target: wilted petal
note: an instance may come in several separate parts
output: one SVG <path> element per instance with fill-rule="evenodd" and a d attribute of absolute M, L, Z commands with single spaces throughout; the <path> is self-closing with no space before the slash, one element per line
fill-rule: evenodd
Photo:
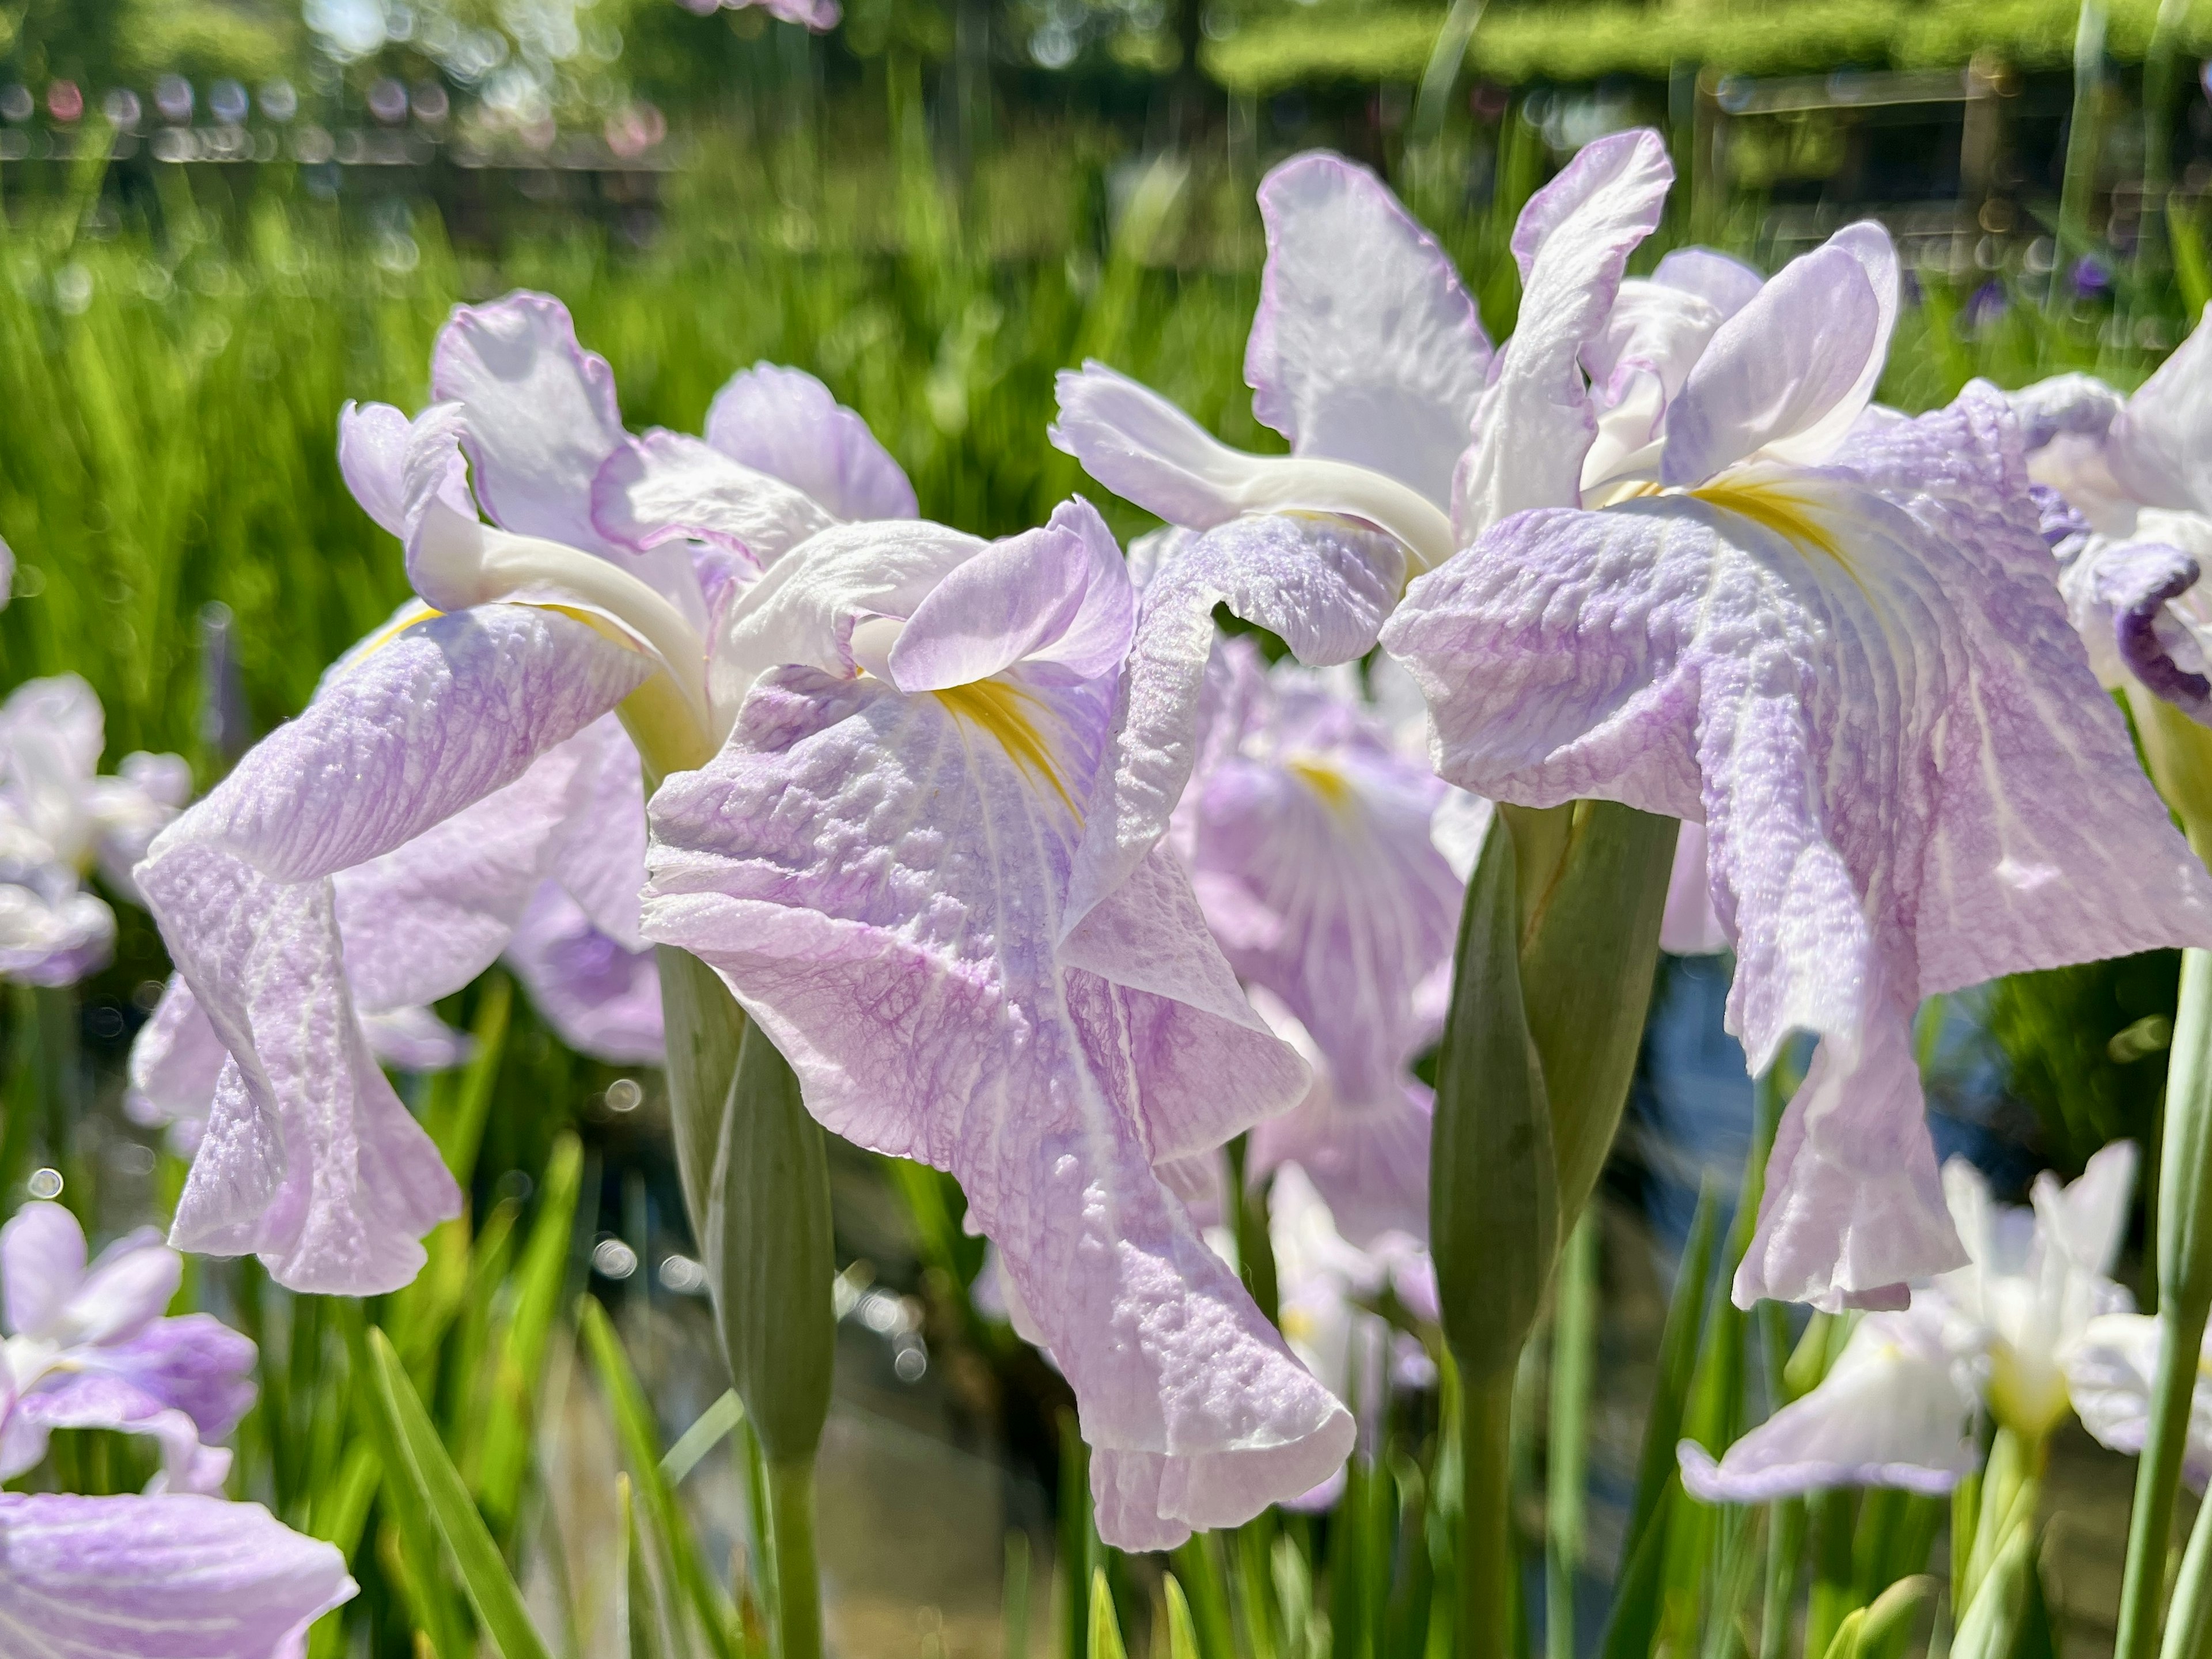
<path fill-rule="evenodd" d="M 1434 501 L 1448 499 L 1454 468 L 1468 440 L 1492 353 L 1476 308 L 1448 257 L 1371 172 L 1335 155 L 1312 153 L 1273 168 L 1258 190 L 1269 249 L 1244 365 L 1256 416 L 1290 440 L 1294 453 L 1351 462 L 1395 476 Z"/>
<path fill-rule="evenodd" d="M 87 1263 L 87 1243 L 80 1224 L 65 1207 L 53 1203 L 35 1201 L 26 1204 L 0 1228 L 0 1308 L 4 1308 L 7 1329 L 12 1334 L 43 1334 L 57 1322 L 82 1279 Z"/>
<path fill-rule="evenodd" d="M 592 490 L 593 523 L 607 540 L 642 551 L 681 537 L 702 541 L 742 556 L 750 569 L 762 569 L 804 539 L 838 521 L 830 509 L 795 486 L 738 461 L 702 440 L 663 429 L 624 442 L 599 470 Z"/>
<path fill-rule="evenodd" d="M 609 1063 L 659 1065 L 664 1062 L 664 1030 L 657 973 L 651 949 L 632 950 L 599 928 L 558 884 L 542 884 L 515 929 L 505 956 L 533 1004 L 570 1048 Z"/>
<path fill-rule="evenodd" d="M 1939 1321 L 1916 1310 L 1907 1313 L 1869 1315 L 1820 1384 L 1732 1444 L 1717 1465 L 1703 1447 L 1686 1439 L 1678 1449 L 1684 1485 L 1692 1496 L 1707 1503 L 1759 1504 L 1844 1486 L 1893 1486 L 1933 1497 L 1947 1493 L 1979 1462 L 1978 1448 L 1966 1431 L 1976 1402 L 1941 1341 Z"/>
<path fill-rule="evenodd" d="M 1370 650 L 1402 583 L 1406 553 L 1395 538 L 1342 520 L 1270 514 L 1239 520 L 1190 541 L 1163 562 L 1141 596 L 1137 629 L 1122 672 L 1109 757 L 1086 806 L 1083 843 L 1069 896 L 1066 926 L 1071 927 L 1127 877 L 1164 833 L 1192 775 L 1199 745 L 1198 720 L 1215 632 L 1212 614 L 1216 604 L 1280 635 L 1301 661 L 1317 667 L 1352 660 Z"/>
<path fill-rule="evenodd" d="M 538 754 L 571 736 L 641 683 L 647 660 L 575 622 L 525 606 L 493 606 L 421 623 L 357 662 L 300 716 L 252 750 L 219 787 L 158 839 L 139 877 L 175 960 L 229 1054 L 204 1139 L 179 1206 L 173 1237 L 181 1247 L 260 1255 L 280 1282 L 298 1289 L 367 1293 L 405 1284 L 422 1260 L 416 1237 L 458 1208 L 458 1194 L 434 1146 L 405 1112 L 368 1050 L 346 980 L 331 876 L 400 846 L 520 775 Z"/>
<path fill-rule="evenodd" d="M 732 376 L 716 395 L 704 426 L 707 443 L 738 463 L 793 486 L 841 520 L 851 522 L 915 517 L 915 493 L 903 471 L 857 413 L 839 404 L 823 382 L 801 370 L 763 362 Z"/>
<path fill-rule="evenodd" d="M 1236 993 L 1170 865 L 1150 863 L 1133 899 L 1100 907 L 1110 936 L 1092 960 L 1130 963 L 1136 987 L 1063 963 L 1055 950 L 1078 830 L 1075 809 L 1101 759 L 1110 680 L 1056 684 L 1018 669 L 984 687 L 905 696 L 879 678 L 787 667 L 756 683 L 729 744 L 708 768 L 673 776 L 656 795 L 647 933 L 714 964 L 795 1067 L 811 1113 L 860 1145 L 949 1169 L 961 1180 L 972 1223 L 999 1243 L 1009 1285 L 1077 1391 L 1103 1534 L 1126 1547 L 1164 1547 L 1194 1527 L 1229 1523 L 1315 1484 L 1349 1449 L 1350 1422 L 1297 1364 L 1155 1174 L 1154 1164 L 1214 1146 L 1300 1091 L 1304 1068 L 1244 1011 L 1243 1024 L 1215 1009 Z M 1170 933 L 1190 962 L 1118 954 L 1113 942 Z M 1196 985 L 1200 1006 L 1162 994 L 1160 985 Z"/>
<path fill-rule="evenodd" d="M 2094 683 L 2053 591 L 2001 398 L 1977 386 L 1948 410 L 1853 437 L 1838 470 L 1773 471 L 1737 511 L 1728 493 L 1639 498 L 1600 514 L 1532 513 L 1502 524 L 1450 565 L 1417 581 L 1384 635 L 1430 698 L 1443 775 L 1484 795 L 1542 805 L 1590 794 L 1707 824 L 1717 913 L 1739 954 L 1729 1019 L 1760 1071 L 1793 1028 L 1828 1038 L 1778 1137 L 1761 1224 L 1735 1291 L 1838 1304 L 1957 1262 L 1923 1126 L 1908 1026 L 1917 999 L 2013 971 L 2191 942 L 2212 931 L 2212 895 L 2142 777 L 2116 710 Z"/>
<path fill-rule="evenodd" d="M 338 1549 L 285 1528 L 258 1505 L 195 1496 L 83 1498 L 69 1495 L 0 1493 L 0 1599 L 24 1656 L 111 1656 L 114 1659 L 278 1659 L 297 1632 L 356 1592 Z"/>
<path fill-rule="evenodd" d="M 1590 143 L 1527 204 L 1512 240 L 1525 285 L 1516 333 L 1499 355 L 1476 413 L 1474 441 L 1455 479 L 1453 523 L 1462 542 L 1513 512 L 1528 507 L 1577 505 L 1583 459 L 1598 428 L 1579 360 L 1585 345 L 1601 332 L 1612 309 L 1628 254 L 1656 227 L 1674 173 L 1662 143 L 1655 132 L 1615 134 Z"/>

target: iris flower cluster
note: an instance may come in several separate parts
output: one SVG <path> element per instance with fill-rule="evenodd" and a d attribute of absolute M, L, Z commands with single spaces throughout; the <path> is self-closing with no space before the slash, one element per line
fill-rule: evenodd
<path fill-rule="evenodd" d="M 502 954 L 580 1045 L 641 1058 L 659 1051 L 653 947 L 705 962 L 793 1070 L 807 1112 L 854 1143 L 951 1171 L 995 1253 L 1006 1307 L 1075 1391 L 1102 1537 L 1145 1550 L 1328 1487 L 1349 1453 L 1390 1346 L 1345 1335 L 1361 1305 L 1427 1301 L 1428 1097 L 1412 1073 L 1448 1006 L 1455 920 L 1494 804 L 1613 800 L 1683 823 L 1666 929 L 1669 947 L 1735 952 L 1728 1024 L 1762 1072 L 1794 1032 L 1820 1043 L 1783 1120 L 1736 1297 L 1895 1311 L 1990 1263 L 1934 1158 L 1910 1032 L 1920 999 L 2023 969 L 2212 940 L 2212 886 L 2143 774 L 2105 678 L 2123 669 L 2194 717 L 2212 703 L 2192 588 L 2205 470 L 2191 447 L 2196 340 L 2131 404 L 2073 385 L 2009 398 L 1981 382 L 1918 418 L 1874 404 L 1899 305 L 1897 254 L 1880 225 L 1853 224 L 1771 278 L 1700 249 L 1626 276 L 1673 182 L 1658 136 L 1633 131 L 1594 142 L 1528 203 L 1511 241 L 1523 289 L 1516 334 L 1493 345 L 1452 262 L 1370 172 L 1334 155 L 1296 157 L 1261 185 L 1268 253 L 1244 372 L 1286 455 L 1231 450 L 1153 391 L 1095 362 L 1062 375 L 1052 441 L 1167 526 L 1125 553 L 1085 499 L 998 540 L 927 521 L 893 457 L 811 376 L 763 364 L 732 379 L 698 434 L 624 429 L 611 374 L 553 300 L 526 294 L 456 313 L 436 343 L 427 409 L 347 408 L 339 452 L 356 497 L 402 544 L 415 599 L 329 671 L 312 702 L 157 837 L 134 873 L 179 973 L 133 1063 L 139 1091 L 203 1124 L 170 1240 L 177 1249 L 258 1255 L 283 1285 L 362 1296 L 405 1285 L 461 1195 L 384 1073 L 401 1033 Z M 1205 1236 L 1224 1146 L 1249 1131 L 1243 1176 L 1282 1193 L 1285 1340 Z M 1220 608 L 1285 647 L 1279 662 L 1216 627 Z"/>

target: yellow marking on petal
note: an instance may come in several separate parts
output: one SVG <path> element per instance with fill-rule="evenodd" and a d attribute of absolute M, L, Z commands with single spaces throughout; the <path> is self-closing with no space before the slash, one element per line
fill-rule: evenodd
<path fill-rule="evenodd" d="M 1849 563 L 1835 535 L 1814 517 L 1812 503 L 1784 489 L 1771 483 L 1716 482 L 1688 491 L 1689 495 L 1725 511 L 1747 519 L 1789 541 L 1823 552 L 1849 570 Z"/>
<path fill-rule="evenodd" d="M 937 690 L 933 693 L 951 714 L 988 733 L 1016 763 L 1043 777 L 1072 812 L 1079 811 L 1064 783 L 1035 716 L 1039 705 L 1032 693 L 1002 677 L 993 677 L 957 686 Z"/>
<path fill-rule="evenodd" d="M 1285 769 L 1306 783 L 1330 808 L 1342 810 L 1351 803 L 1352 793 L 1351 783 L 1340 769 L 1322 757 L 1310 755 L 1293 755 L 1285 758 Z"/>
<path fill-rule="evenodd" d="M 418 611 L 395 617 L 376 634 L 369 637 L 361 648 L 359 659 L 366 658 L 416 625 L 443 616 L 445 612 L 423 604 Z"/>

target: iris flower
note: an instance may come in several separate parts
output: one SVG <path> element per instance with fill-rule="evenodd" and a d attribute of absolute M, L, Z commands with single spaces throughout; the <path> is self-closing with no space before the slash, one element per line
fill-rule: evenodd
<path fill-rule="evenodd" d="M 96 869 L 112 891 L 136 902 L 130 872 L 152 838 L 191 794 L 190 772 L 179 757 L 136 752 L 125 757 L 116 776 L 98 775 L 97 765 L 104 746 L 103 711 L 91 687 L 74 674 L 22 684 L 0 706 L 0 976 L 40 985 L 70 985 L 106 963 L 112 951 L 116 922 L 107 904 L 82 884 Z"/>
<path fill-rule="evenodd" d="M 227 1435 L 252 1402 L 254 1345 L 207 1314 L 162 1316 L 181 1279 L 181 1261 L 149 1230 L 121 1238 L 88 1267 L 86 1239 L 73 1215 L 58 1204 L 32 1201 L 0 1228 L 0 1304 L 7 1334 L 0 1342 L 0 1480 L 22 1474 L 42 1460 L 53 1428 L 103 1428 L 153 1436 L 161 1447 L 163 1467 L 152 1489 L 188 1492 L 218 1492 L 232 1462 L 229 1451 L 202 1443 Z"/>
<path fill-rule="evenodd" d="M 2103 1446 L 2130 1455 L 2141 1455 L 2148 1431 L 2149 1407 L 2165 1326 L 2157 1316 L 2116 1311 L 2093 1318 L 2071 1352 L 2066 1367 L 2069 1395 L 2085 1427 Z M 2212 1343 L 2200 1355 L 2185 1442 L 2183 1475 L 2193 1489 L 2202 1492 L 2212 1480 Z"/>
<path fill-rule="evenodd" d="M 2136 1155 L 2131 1144 L 2117 1142 L 2092 1158 L 2080 1179 L 2063 1188 L 2047 1171 L 2035 1181 L 2032 1209 L 1995 1205 L 1982 1175 L 1960 1158 L 1946 1164 L 1942 1179 L 1951 1213 L 1968 1252 L 1968 1264 L 1914 1290 L 1909 1309 L 1865 1316 L 1825 1379 L 1730 1446 L 1718 1463 L 1692 1441 L 1678 1449 L 1686 1486 L 1707 1502 L 1760 1502 L 1843 1485 L 1885 1485 L 1925 1493 L 1947 1492 L 1980 1457 L 1968 1427 L 1979 1406 L 2030 1449 L 2040 1448 L 2077 1405 L 2094 1431 L 2100 1407 L 2080 1383 L 2081 1352 L 2106 1316 L 2132 1306 L 2128 1292 L 2108 1277 L 2124 1231 Z"/>
<path fill-rule="evenodd" d="M 2045 527 L 2062 564 L 2060 584 L 2100 679 L 2115 690 L 2134 680 L 2202 723 L 2212 724 L 2212 604 L 2199 582 L 2203 562 L 2212 554 L 2212 394 L 2205 390 L 2212 366 L 2212 333 L 2201 325 L 2136 393 L 2125 399 L 2101 382 L 2080 373 L 2055 377 L 2014 394 L 2032 477 L 2046 490 Z"/>
<path fill-rule="evenodd" d="M 1075 1389 L 1102 1536 L 1122 1548 L 1167 1548 L 1197 1528 L 1233 1524 L 1325 1479 L 1350 1449 L 1352 1420 L 1291 1355 L 1156 1170 L 1212 1148 L 1304 1092 L 1306 1070 L 1253 1012 L 1206 931 L 1188 878 L 1163 848 L 1151 851 L 1072 928 L 1068 890 L 1133 622 L 1133 597 L 1121 555 L 1094 510 L 1065 503 L 1044 528 L 993 544 L 927 523 L 857 525 L 817 533 L 732 599 L 716 665 L 742 699 L 730 738 L 710 763 L 671 777 L 654 795 L 647 933 L 710 963 L 793 1066 L 812 1115 L 857 1144 L 948 1169 L 961 1181 L 970 1222 L 996 1244 L 1008 1303 Z"/>
<path fill-rule="evenodd" d="M 1441 775 L 1474 793 L 1539 807 L 1593 796 L 1704 824 L 1714 913 L 1737 957 L 1728 1020 L 1759 1072 L 1798 1029 L 1822 1041 L 1776 1138 L 1758 1230 L 1733 1288 L 1741 1304 L 1770 1295 L 1829 1307 L 1902 1305 L 1905 1283 L 1962 1261 L 1924 1122 L 1910 1026 L 1918 1000 L 2008 972 L 2212 939 L 2212 890 L 2137 767 L 2126 729 L 2094 680 L 2052 582 L 2006 400 L 1984 384 L 1917 420 L 1868 413 L 1897 308 L 1896 258 L 1879 225 L 1855 224 L 1789 266 L 1713 329 L 1674 393 L 1651 375 L 1632 432 L 1613 435 L 1583 364 L 1608 317 L 1622 260 L 1655 222 L 1667 170 L 1656 137 L 1644 133 L 1594 143 L 1532 203 L 1514 243 L 1526 285 L 1519 328 L 1492 380 L 1462 475 L 1462 514 L 1491 526 L 1446 565 L 1415 580 L 1382 635 L 1429 698 Z"/>
<path fill-rule="evenodd" d="M 862 427 L 806 377 L 763 368 L 738 375 L 717 400 L 708 444 L 660 433 L 634 440 L 622 429 L 607 364 L 579 347 L 565 311 L 539 295 L 458 309 L 433 355 L 433 408 L 413 422 L 388 407 L 346 411 L 340 460 L 363 507 L 404 540 L 418 599 L 332 668 L 307 709 L 244 757 L 228 780 L 157 840 L 137 874 L 200 1018 L 196 1053 L 222 1052 L 207 1128 L 171 1234 L 180 1248 L 260 1255 L 279 1282 L 302 1290 L 373 1294 L 408 1282 L 423 1260 L 418 1238 L 459 1204 L 441 1160 L 385 1079 L 361 1014 L 417 1007 L 463 986 L 513 941 L 550 880 L 616 945 L 637 952 L 644 841 L 635 750 L 606 715 L 617 706 L 656 771 L 706 758 L 728 718 L 713 701 L 705 638 L 712 610 L 799 533 L 838 521 L 834 506 L 897 504 L 904 482 Z M 702 545 L 664 532 L 651 499 L 674 466 Z M 731 457 L 733 451 L 804 477 L 830 504 Z M 736 518 L 712 489 L 734 482 L 750 487 Z"/>

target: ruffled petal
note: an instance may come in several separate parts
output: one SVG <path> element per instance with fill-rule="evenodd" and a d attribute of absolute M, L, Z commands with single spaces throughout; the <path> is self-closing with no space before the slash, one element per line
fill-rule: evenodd
<path fill-rule="evenodd" d="M 542 884 L 515 929 L 505 955 L 533 1004 L 567 1045 L 584 1054 L 614 1064 L 661 1065 L 665 1059 L 663 1018 L 657 973 L 651 949 L 630 949 L 599 927 L 558 884 Z"/>
<path fill-rule="evenodd" d="M 0 1494 L 0 1602 L 27 1655 L 103 1655 L 117 1659 L 280 1659 L 309 1623 L 357 1592 L 337 1548 L 285 1528 L 259 1505 L 194 1496 L 84 1498 L 68 1494 Z"/>
<path fill-rule="evenodd" d="M 1863 1321 L 1821 1384 L 1733 1443 L 1717 1465 L 1702 1446 L 1686 1439 L 1678 1449 L 1684 1485 L 1692 1497 L 1707 1503 L 1760 1504 L 1840 1486 L 1889 1486 L 1935 1497 L 1947 1493 L 1979 1462 L 1978 1449 L 1966 1431 L 1977 1404 L 1940 1340 L 1940 1322 L 1916 1309 L 1907 1313 L 1872 1315 Z"/>
<path fill-rule="evenodd" d="M 202 1146 L 179 1202 L 173 1238 L 181 1248 L 260 1255 L 278 1281 L 296 1289 L 362 1294 L 393 1289 L 412 1277 L 423 1258 L 417 1237 L 458 1209 L 459 1195 L 435 1150 L 393 1094 L 364 1040 L 346 977 L 332 876 L 405 843 L 521 775 L 537 755 L 568 738 L 641 684 L 647 659 L 574 621 L 523 606 L 493 606 L 422 623 L 360 660 L 301 716 L 253 750 L 215 792 L 164 832 L 138 873 L 176 963 L 229 1054 Z"/>
<path fill-rule="evenodd" d="M 1165 832 L 1192 775 L 1200 736 L 1197 726 L 1215 633 L 1212 615 L 1216 604 L 1280 635 L 1301 661 L 1317 667 L 1355 659 L 1370 648 L 1402 583 L 1405 549 L 1394 538 L 1343 520 L 1265 515 L 1236 520 L 1179 547 L 1164 561 L 1142 593 L 1137 629 L 1122 674 L 1109 757 L 1086 806 L 1083 843 L 1070 892 L 1066 926 L 1071 928 L 1129 875 Z"/>
<path fill-rule="evenodd" d="M 733 459 L 700 439 L 658 428 L 619 447 L 599 470 L 592 486 L 592 517 L 597 530 L 610 541 L 641 552 L 681 537 L 702 541 L 741 556 L 750 570 L 763 568 L 806 538 L 838 521 L 830 509 L 793 484 Z"/>
<path fill-rule="evenodd" d="M 1492 354 L 1478 312 L 1449 259 L 1371 172 L 1334 155 L 1312 153 L 1273 167 L 1258 190 L 1269 251 L 1244 364 L 1257 417 L 1290 440 L 1294 453 L 1351 462 L 1395 477 L 1434 501 L 1448 500 L 1455 465 L 1467 445 Z"/>
<path fill-rule="evenodd" d="M 185 1492 L 218 1492 L 228 1476 L 234 1455 L 228 1449 L 204 1445 L 192 1418 L 125 1377 L 94 1369 L 54 1372 L 17 1398 L 0 1452 L 0 1478 L 13 1478 L 43 1459 L 52 1431 L 93 1429 L 148 1437 L 157 1443 L 161 1466 L 149 1490 Z"/>
<path fill-rule="evenodd" d="M 2178 604 L 2197 590 L 2202 572 L 2198 560 L 2179 548 L 2157 541 L 2114 540 L 2092 535 L 2063 569 L 2059 582 L 2100 681 L 2116 689 L 2133 679 L 2201 723 L 2212 724 L 2212 628 L 2207 628 L 2201 595 L 2188 605 Z"/>
<path fill-rule="evenodd" d="M 1511 243 L 1523 275 L 1524 290 L 1516 333 L 1492 365 L 1490 382 L 1476 410 L 1474 440 L 1454 482 L 1453 526 L 1462 543 L 1507 515 L 1527 507 L 1577 505 L 1584 458 L 1598 428 L 1579 359 L 1585 345 L 1599 334 L 1612 310 L 1628 253 L 1656 228 L 1674 174 L 1663 143 L 1655 132 L 1642 131 L 1613 135 L 1589 143 L 1559 174 L 1528 201 Z"/>
<path fill-rule="evenodd" d="M 87 1244 L 82 1228 L 66 1207 L 49 1202 L 27 1202 L 0 1228 L 0 1308 L 4 1310 L 7 1330 L 12 1334 L 43 1334 L 57 1322 L 82 1279 L 87 1264 Z"/>
<path fill-rule="evenodd" d="M 904 472 L 857 413 L 839 404 L 823 383 L 801 370 L 762 362 L 730 378 L 711 404 L 705 425 L 705 441 L 737 462 L 795 487 L 840 520 L 849 522 L 914 518 L 918 511 L 915 494 Z"/>
<path fill-rule="evenodd" d="M 1729 1018 L 1759 1071 L 1793 1028 L 1828 1039 L 1778 1139 L 1761 1227 L 1735 1290 L 1839 1304 L 1958 1261 L 1923 1126 L 1907 1027 L 1917 998 L 2021 969 L 2195 942 L 2212 929 L 2212 892 L 2141 775 L 2118 714 L 2090 676 L 2054 592 L 2001 398 L 1974 387 L 1949 410 L 1852 438 L 1847 470 L 1763 473 L 1746 492 L 1644 498 L 1599 514 L 1532 513 L 1502 524 L 1450 565 L 1417 581 L 1383 635 L 1430 699 L 1443 775 L 1480 793 L 1540 805 L 1592 794 L 1707 824 L 1717 914 L 1739 953 Z"/>
<path fill-rule="evenodd" d="M 1295 1098 L 1304 1068 L 1249 1015 L 1243 1025 L 1152 988 L 1195 983 L 1210 1000 L 1235 994 L 1170 865 L 1156 862 L 1119 938 L 1139 937 L 1187 917 L 1182 966 L 1154 955 L 1133 963 L 1156 977 L 1135 988 L 1062 961 L 1056 950 L 1081 801 L 1103 750 L 1111 680 L 1056 685 L 1014 671 L 987 692 L 902 695 L 882 680 L 793 667 L 757 682 L 728 745 L 708 768 L 674 776 L 656 793 L 646 932 L 712 963 L 795 1067 L 810 1112 L 848 1139 L 951 1170 L 968 1195 L 969 1220 L 999 1244 L 1008 1285 L 1076 1389 L 1104 1535 L 1123 1547 L 1160 1547 L 1310 1487 L 1350 1449 L 1350 1419 L 1296 1363 L 1153 1170 L 1156 1162 L 1200 1150 Z"/>

